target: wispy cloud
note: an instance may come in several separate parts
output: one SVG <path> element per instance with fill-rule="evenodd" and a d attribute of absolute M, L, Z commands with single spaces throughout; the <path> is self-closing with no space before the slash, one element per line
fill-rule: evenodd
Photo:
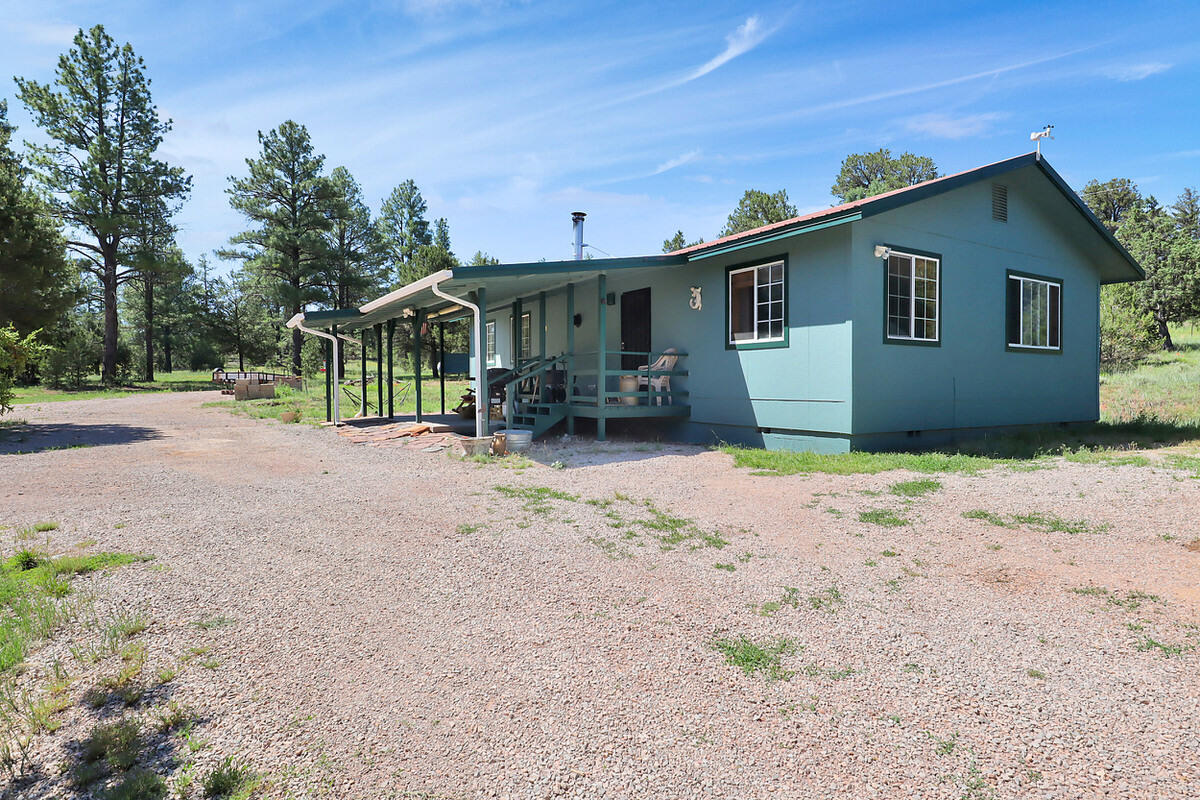
<path fill-rule="evenodd" d="M 1155 61 L 1109 67 L 1103 70 L 1103 74 L 1108 77 L 1123 82 L 1139 81 L 1154 75 L 1167 71 L 1173 65 L 1163 62 Z"/>
<path fill-rule="evenodd" d="M 774 30 L 765 28 L 759 15 L 752 15 L 734 31 L 726 37 L 726 46 L 724 50 L 679 81 L 676 86 L 697 79 L 717 69 L 732 60 L 752 50 L 764 41 Z"/>
<path fill-rule="evenodd" d="M 655 168 L 651 175 L 659 175 L 668 171 L 684 165 L 697 159 L 701 153 L 700 149 L 696 149 L 662 163 Z"/>
<path fill-rule="evenodd" d="M 936 138 L 956 140 L 980 135 L 989 130 L 995 122 L 1009 116 L 1000 112 L 991 112 L 967 115 L 955 116 L 943 113 L 930 113 L 917 116 L 906 120 L 905 128 L 910 132 Z"/>
<path fill-rule="evenodd" d="M 795 110 L 756 119 L 751 122 L 758 125 L 794 118 L 814 115 L 913 95 L 988 78 L 993 78 L 1006 74 L 1066 58 L 1090 50 L 1093 46 L 1084 46 L 1045 56 L 931 82 L 927 82 L 833 101 L 801 108 Z"/>
<path fill-rule="evenodd" d="M 21 40 L 30 44 L 39 45 L 69 45 L 78 30 L 76 26 L 65 23 L 35 22 L 9 21 L 3 25 Z"/>

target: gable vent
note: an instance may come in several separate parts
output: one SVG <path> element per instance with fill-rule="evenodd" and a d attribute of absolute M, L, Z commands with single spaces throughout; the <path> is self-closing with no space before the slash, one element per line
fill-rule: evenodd
<path fill-rule="evenodd" d="M 1008 222 L 1008 191 L 1006 185 L 992 184 L 992 218 L 997 221 L 1004 222 Z"/>

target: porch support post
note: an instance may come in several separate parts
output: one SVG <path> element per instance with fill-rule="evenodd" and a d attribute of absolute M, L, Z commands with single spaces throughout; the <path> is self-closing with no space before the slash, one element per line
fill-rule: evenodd
<path fill-rule="evenodd" d="M 395 319 L 389 319 L 387 322 L 387 372 L 388 394 L 388 418 L 394 418 L 394 391 L 393 368 L 393 350 L 395 327 Z"/>
<path fill-rule="evenodd" d="M 361 352 L 360 356 L 361 368 L 361 382 L 360 418 L 365 418 L 367 414 L 367 379 L 368 375 L 367 358 L 368 329 L 364 327 L 362 331 Z"/>
<path fill-rule="evenodd" d="M 568 283 L 566 287 L 566 317 L 567 339 L 567 353 L 566 376 L 564 387 L 566 394 L 565 401 L 567 405 L 567 429 L 568 435 L 575 435 L 575 420 L 571 408 L 571 394 L 573 386 L 572 382 L 575 368 L 574 352 L 575 348 L 574 303 L 574 283 Z"/>
<path fill-rule="evenodd" d="M 512 332 L 512 348 L 513 356 L 512 369 L 518 368 L 522 359 L 525 355 L 522 348 L 522 320 L 523 310 L 521 298 L 514 299 L 512 310 L 513 317 Z M 519 382 L 507 385 L 505 399 L 505 412 L 506 428 L 512 429 L 516 396 L 519 389 Z"/>
<path fill-rule="evenodd" d="M 377 407 L 377 416 L 383 418 L 383 354 L 382 323 L 377 323 L 374 327 L 376 350 Z"/>
<path fill-rule="evenodd" d="M 439 333 L 439 368 L 441 413 L 444 417 L 446 413 L 445 388 L 445 372 L 446 364 L 445 341 L 445 325 L 444 321 L 439 321 L 438 325 Z"/>
<path fill-rule="evenodd" d="M 607 330 L 606 275 L 602 273 L 598 277 L 598 302 L 596 307 L 598 312 L 597 329 L 598 360 L 597 367 L 597 395 L 596 402 L 599 409 L 597 416 L 597 441 L 605 441 L 606 435 L 606 423 L 605 416 L 606 407 Z"/>
<path fill-rule="evenodd" d="M 332 341 L 323 338 L 322 343 L 325 349 L 325 390 L 326 412 L 326 422 L 332 422 L 332 403 L 333 395 L 332 391 L 333 357 L 333 350 Z M 331 329 L 331 334 L 335 335 L 336 328 Z"/>
<path fill-rule="evenodd" d="M 421 375 L 421 321 L 423 315 L 421 311 L 417 311 L 413 318 L 413 356 L 415 403 L 415 418 L 418 423 L 422 422 L 422 398 Z"/>
<path fill-rule="evenodd" d="M 539 305 L 538 309 L 539 327 L 539 354 L 541 359 L 545 360 L 547 356 L 546 343 L 546 337 L 547 333 L 546 326 L 546 294 L 544 291 L 539 293 Z"/>
<path fill-rule="evenodd" d="M 333 374 L 332 376 L 333 398 L 331 421 L 336 425 L 340 423 L 341 361 L 344 350 L 338 338 L 338 327 L 335 323 L 331 328 L 333 339 L 330 343 L 332 352 L 331 366 Z"/>
<path fill-rule="evenodd" d="M 475 301 L 479 311 L 475 336 L 476 430 L 476 437 L 482 437 L 488 434 L 490 427 L 489 389 L 487 381 L 487 338 L 486 334 L 487 316 L 486 290 L 483 286 L 477 290 Z"/>
<path fill-rule="evenodd" d="M 513 368 L 517 367 L 521 359 L 528 354 L 523 353 L 521 345 L 523 308 L 521 299 L 518 296 L 513 303 L 513 337 L 512 341 L 513 363 Z"/>

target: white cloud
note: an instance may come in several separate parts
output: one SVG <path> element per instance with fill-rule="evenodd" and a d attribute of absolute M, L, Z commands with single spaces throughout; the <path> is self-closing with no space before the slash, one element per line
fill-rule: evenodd
<path fill-rule="evenodd" d="M 78 30 L 77 26 L 64 23 L 32 22 L 10 21 L 4 25 L 22 40 L 30 44 L 60 46 L 70 44 Z"/>
<path fill-rule="evenodd" d="M 696 160 L 702 152 L 698 149 L 683 154 L 677 157 L 664 162 L 655 168 L 651 175 L 658 175 Z"/>
<path fill-rule="evenodd" d="M 961 139 L 979 135 L 988 131 L 996 121 L 1005 118 L 1007 114 L 996 112 L 956 116 L 943 113 L 928 113 L 908 119 L 904 124 L 908 131 L 935 138 L 950 139 Z"/>
<path fill-rule="evenodd" d="M 1170 69 L 1172 65 L 1164 62 L 1146 62 L 1142 63 L 1110 67 L 1104 70 L 1104 74 L 1108 77 L 1123 82 L 1139 81 Z"/>
<path fill-rule="evenodd" d="M 773 31 L 764 28 L 761 19 L 758 15 L 752 15 L 732 33 L 726 37 L 727 43 L 726 48 L 719 54 L 695 70 L 679 83 L 682 83 L 697 79 L 717 69 L 735 58 L 748 52 L 763 42 Z"/>

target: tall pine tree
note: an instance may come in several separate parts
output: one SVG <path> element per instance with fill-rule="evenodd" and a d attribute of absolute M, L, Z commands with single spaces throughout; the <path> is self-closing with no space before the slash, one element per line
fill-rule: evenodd
<path fill-rule="evenodd" d="M 161 120 L 153 104 L 143 62 L 128 43 L 119 47 L 99 24 L 75 35 L 73 47 L 60 57 L 53 86 L 16 78 L 19 96 L 49 138 L 49 145 L 29 145 L 38 180 L 50 194 L 52 208 L 69 230 L 68 247 L 83 258 L 80 263 L 98 279 L 103 293 L 104 316 L 103 377 L 107 383 L 116 380 L 118 333 L 118 293 L 120 285 L 137 274 L 135 269 L 122 265 L 122 247 L 138 225 L 137 203 L 155 197 L 172 210 L 190 192 L 191 179 L 155 156 L 164 135 L 172 129 L 171 120 Z"/>
<path fill-rule="evenodd" d="M 414 271 L 414 260 L 420 248 L 433 243 L 426 217 L 427 205 L 413 179 L 408 179 L 393 190 L 382 206 L 378 222 L 379 231 L 395 285 L 403 285 L 420 278 Z"/>
<path fill-rule="evenodd" d="M 227 193 L 232 207 L 243 214 L 255 226 L 230 238 L 231 247 L 219 251 L 219 256 L 243 261 L 251 272 L 261 277 L 263 285 L 285 309 L 294 315 L 303 311 L 307 304 L 324 301 L 330 247 L 326 236 L 332 227 L 337 205 L 337 192 L 329 179 L 322 174 L 324 156 L 315 153 L 307 128 L 289 119 L 267 134 L 259 132 L 261 155 L 255 159 L 245 159 L 250 174 L 243 178 L 231 177 Z M 291 362 L 294 375 L 301 375 L 302 332 L 295 328 L 292 332 Z"/>
<path fill-rule="evenodd" d="M 0 327 L 12 325 L 22 334 L 53 325 L 69 310 L 75 299 L 75 269 L 63 256 L 64 243 L 59 231 L 49 217 L 46 206 L 26 184 L 27 171 L 10 145 L 13 129 L 7 122 L 7 104 L 0 100 L 0 277 Z"/>

